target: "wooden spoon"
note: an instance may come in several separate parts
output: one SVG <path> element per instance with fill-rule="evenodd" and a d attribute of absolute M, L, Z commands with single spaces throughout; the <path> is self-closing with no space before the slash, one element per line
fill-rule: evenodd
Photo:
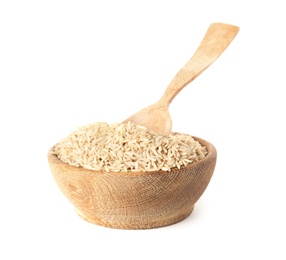
<path fill-rule="evenodd" d="M 233 40 L 239 30 L 239 27 L 222 23 L 212 23 L 209 27 L 200 45 L 190 60 L 180 69 L 167 88 L 165 92 L 159 101 L 143 109 L 127 119 L 123 121 L 124 123 L 131 122 L 143 126 L 160 134 L 168 136 L 172 130 L 172 121 L 168 109 L 169 105 L 175 97 L 182 89 L 196 78 L 218 58 Z"/>

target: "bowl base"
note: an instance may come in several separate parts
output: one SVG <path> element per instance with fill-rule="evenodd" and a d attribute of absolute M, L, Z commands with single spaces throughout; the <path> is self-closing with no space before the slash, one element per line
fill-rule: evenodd
<path fill-rule="evenodd" d="M 163 227 L 175 224 L 185 219 L 190 216 L 193 211 L 194 207 L 194 205 L 187 211 L 186 211 L 180 215 L 175 217 L 170 218 L 163 221 L 153 221 L 141 223 L 129 223 L 127 222 L 121 223 L 114 221 L 103 221 L 97 218 L 87 216 L 75 208 L 76 213 L 80 216 L 79 217 L 88 222 L 94 224 L 105 227 L 117 229 L 133 230 L 146 229 L 150 229 Z"/>

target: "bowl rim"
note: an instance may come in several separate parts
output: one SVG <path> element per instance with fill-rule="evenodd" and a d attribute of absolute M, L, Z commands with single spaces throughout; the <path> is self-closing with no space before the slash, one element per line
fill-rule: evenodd
<path fill-rule="evenodd" d="M 183 169 L 191 169 L 199 166 L 207 161 L 212 159 L 216 160 L 217 154 L 217 152 L 215 146 L 211 143 L 201 138 L 194 136 L 192 136 L 195 140 L 199 142 L 201 145 L 206 147 L 208 153 L 207 154 L 204 158 L 196 162 L 194 162 L 180 168 L 172 168 L 171 171 L 165 171 L 161 170 L 157 171 L 138 171 L 118 172 L 110 171 L 110 172 L 94 170 L 85 168 L 81 166 L 74 166 L 64 162 L 59 159 L 55 153 L 53 153 L 54 148 L 55 144 L 49 149 L 48 154 L 48 158 L 49 162 L 58 164 L 68 169 L 74 170 L 76 169 L 79 173 L 83 173 L 85 172 L 89 174 L 104 174 L 120 176 L 139 176 L 137 175 L 143 176 L 150 175 L 161 174 L 165 175 L 171 172 L 173 173 L 175 172 L 179 172 Z"/>

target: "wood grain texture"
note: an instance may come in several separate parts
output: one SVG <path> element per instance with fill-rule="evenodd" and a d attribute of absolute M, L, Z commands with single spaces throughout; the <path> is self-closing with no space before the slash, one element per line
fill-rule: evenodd
<path fill-rule="evenodd" d="M 80 217 L 92 223 L 107 227 L 123 229 L 145 229 L 156 228 L 173 224 L 178 222 L 190 215 L 193 210 L 194 206 L 205 190 L 214 172 L 216 161 L 216 150 L 214 146 L 208 142 L 199 138 L 194 138 L 207 148 L 208 154 L 205 158 L 198 162 L 189 165 L 180 169 L 175 169 L 170 172 L 165 172 L 161 171 L 155 172 L 118 173 L 93 171 L 78 167 L 71 166 L 59 160 L 56 155 L 50 153 L 53 148 L 48 152 L 48 159 L 51 171 L 56 182 L 63 193 L 75 208 Z"/>
<path fill-rule="evenodd" d="M 239 31 L 239 27 L 222 23 L 212 23 L 209 27 L 203 39 L 195 53 L 189 60 L 178 72 L 170 83 L 165 92 L 159 101 L 141 110 L 125 120 L 123 122 L 132 122 L 138 125 L 141 125 L 160 134 L 168 136 L 172 131 L 172 120 L 168 110 L 169 106 L 172 101 L 181 90 L 201 74 L 205 70 L 220 56 L 233 40 Z"/>

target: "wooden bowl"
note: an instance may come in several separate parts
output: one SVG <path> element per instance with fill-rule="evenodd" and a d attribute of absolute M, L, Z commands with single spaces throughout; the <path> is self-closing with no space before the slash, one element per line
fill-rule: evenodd
<path fill-rule="evenodd" d="M 103 172 L 84 169 L 85 168 L 71 166 L 59 160 L 57 156 L 51 153 L 53 146 L 48 154 L 48 159 L 51 171 L 56 182 L 63 193 L 75 208 L 80 217 L 91 223 L 107 227 L 123 229 L 146 229 L 162 227 L 176 223 L 186 218 L 192 213 L 194 206 L 205 190 L 214 172 L 216 161 L 216 150 L 214 146 L 208 142 L 202 139 L 194 137 L 198 141 L 207 148 L 208 153 L 205 158 L 195 163 L 190 164 L 180 169 L 174 169 L 169 172 L 160 171 L 154 172 L 131 172 L 123 173 Z"/>

